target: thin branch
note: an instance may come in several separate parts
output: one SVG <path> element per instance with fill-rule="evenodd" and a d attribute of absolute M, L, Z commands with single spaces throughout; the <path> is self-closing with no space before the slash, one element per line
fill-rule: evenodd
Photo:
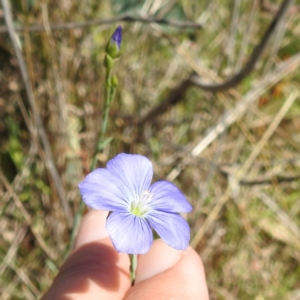
<path fill-rule="evenodd" d="M 266 194 L 264 192 L 260 192 L 259 194 L 260 198 L 265 205 L 272 211 L 275 213 L 279 221 L 291 231 L 295 236 L 299 241 L 300 239 L 300 229 L 297 223 L 293 221 L 291 216 L 290 216 L 278 205 L 278 201 L 270 197 Z"/>
<path fill-rule="evenodd" d="M 239 51 L 239 52 L 237 60 L 235 67 L 235 72 L 238 72 L 242 67 L 243 62 L 245 57 L 246 49 L 249 43 L 250 38 L 253 26 L 254 26 L 255 22 L 254 22 L 257 11 L 257 5 L 258 0 L 257 0 L 252 1 L 252 2 L 250 14 L 245 27 L 245 31 L 243 33 L 243 37 Z"/>
<path fill-rule="evenodd" d="M 289 182 L 298 181 L 300 180 L 300 174 L 287 176 L 275 175 L 276 174 L 269 176 L 263 176 L 263 175 L 258 178 L 253 180 L 249 179 L 241 178 L 239 182 L 240 186 L 248 186 L 265 185 L 269 185 L 280 184 Z M 211 160 L 206 159 L 206 158 L 195 156 L 191 158 L 191 163 L 193 164 L 194 163 L 206 165 L 206 167 L 208 167 L 212 166 L 213 168 L 217 170 L 217 172 L 226 178 L 233 175 L 233 171 L 231 170 L 230 169 L 231 165 L 220 165 Z M 185 150 L 180 156 L 181 158 L 186 157 L 189 155 Z"/>
<path fill-rule="evenodd" d="M 200 154 L 221 134 L 230 126 L 234 123 L 246 113 L 251 105 L 256 101 L 258 97 L 264 93 L 268 88 L 276 83 L 280 80 L 286 75 L 294 71 L 300 64 L 300 52 L 287 60 L 278 65 L 276 69 L 268 74 L 239 101 L 234 108 L 224 113 L 219 120 L 213 127 L 209 129 L 205 137 L 201 139 L 198 145 L 194 147 L 192 151 L 192 155 L 196 156 Z"/>
<path fill-rule="evenodd" d="M 247 112 L 249 108 L 258 98 L 261 95 L 269 88 L 280 80 L 286 75 L 291 73 L 300 66 L 300 52 L 287 60 L 282 62 L 277 66 L 275 70 L 266 75 L 264 79 L 258 82 L 258 84 L 254 87 L 237 103 L 235 107 L 227 111 L 220 117 L 218 122 L 208 130 L 204 137 L 201 137 L 200 141 L 191 151 L 191 156 L 198 156 L 218 137 L 230 126 L 236 122 L 239 119 Z M 186 158 L 186 162 L 182 161 L 179 167 L 174 168 L 167 177 L 167 180 L 173 181 L 190 162 Z"/>
<path fill-rule="evenodd" d="M 24 206 L 22 202 L 11 186 L 10 184 L 0 169 L 0 182 L 2 182 L 9 195 L 9 197 L 12 197 L 16 206 L 22 214 L 25 220 L 26 225 L 28 225 L 31 229 L 31 230 L 37 241 L 41 247 L 50 259 L 54 260 L 57 258 L 54 252 L 48 247 L 41 234 L 35 228 L 32 224 L 32 219 L 30 215 Z"/>
<path fill-rule="evenodd" d="M 278 5 L 270 3 L 270 2 L 264 0 L 260 0 L 260 7 L 262 11 L 270 12 L 271 13 L 275 13 L 278 9 Z M 300 10 L 300 5 L 294 5 L 290 7 L 288 11 L 288 14 L 294 14 L 299 12 Z"/>
<path fill-rule="evenodd" d="M 149 121 L 152 121 L 162 114 L 168 110 L 170 106 L 173 106 L 179 102 L 183 97 L 187 90 L 192 84 L 189 76 L 188 78 L 183 81 L 180 85 L 171 91 L 168 97 L 163 100 L 160 104 L 151 110 L 144 116 L 140 118 L 135 119 L 132 124 L 139 125 L 143 125 Z"/>
<path fill-rule="evenodd" d="M 18 38 L 14 29 L 13 24 L 10 8 L 7 0 L 2 0 L 2 6 L 3 8 L 5 21 L 7 25 L 9 35 L 13 45 L 14 50 L 16 54 L 22 77 L 29 102 L 31 109 L 33 113 L 34 119 L 45 153 L 45 157 L 46 159 L 45 164 L 55 184 L 59 198 L 67 220 L 68 226 L 72 227 L 73 220 L 70 208 L 67 201 L 62 183 L 59 175 L 55 165 L 51 149 L 43 124 L 38 112 L 35 101 L 25 61 L 20 49 L 19 44 Z"/>
<path fill-rule="evenodd" d="M 227 188 L 220 197 L 216 199 L 216 204 L 210 212 L 208 216 L 197 232 L 193 239 L 191 243 L 191 247 L 195 248 L 214 222 L 217 220 L 220 212 L 226 203 L 228 202 L 232 195 L 232 186 L 229 184 Z M 285 102 L 280 111 L 276 116 L 277 120 L 274 120 L 268 128 L 266 132 L 259 142 L 260 144 L 268 137 L 269 137 L 275 126 L 281 116 L 282 116 L 283 112 L 287 107 L 289 101 L 289 105 L 294 100 L 291 94 L 290 100 Z M 235 178 L 234 178 L 237 183 L 245 176 L 252 166 L 246 162 L 244 165 L 239 168 L 236 172 Z M 246 161 L 254 160 L 251 159 L 258 153 L 254 149 Z M 173 180 L 170 175 L 175 174 L 175 168 L 169 175 L 167 179 L 171 181 Z M 300 56 L 298 53 L 298 63 L 295 67 L 296 69 L 300 62 Z M 282 70 L 281 71 L 281 78 L 287 73 Z M 176 171 L 176 177 L 181 172 Z M 279 75 L 275 72 L 276 76 Z"/>
<path fill-rule="evenodd" d="M 0 275 L 2 275 L 5 271 L 12 261 L 14 261 L 19 247 L 25 236 L 28 229 L 28 226 L 24 225 L 18 226 L 19 227 L 16 231 L 16 235 L 13 241 L 5 255 L 5 256 L 2 260 L 1 264 L 0 265 Z"/>
<path fill-rule="evenodd" d="M 173 20 L 159 19 L 151 17 L 142 17 L 136 16 L 125 15 L 109 19 L 99 19 L 87 21 L 79 22 L 72 22 L 59 24 L 55 24 L 49 25 L 51 31 L 60 30 L 70 30 L 100 25 L 106 25 L 114 23 L 123 22 L 132 22 L 149 23 L 153 23 L 175 27 L 180 28 L 190 28 L 199 29 L 203 28 L 203 25 L 199 23 L 189 21 L 181 22 Z M 42 25 L 32 25 L 27 27 L 26 26 L 26 30 L 30 32 L 45 32 L 47 29 Z M 0 33 L 8 32 L 8 28 L 5 26 L 0 26 Z M 24 27 L 16 27 L 15 31 L 23 33 Z"/>
<path fill-rule="evenodd" d="M 240 0 L 235 0 L 234 3 L 233 8 L 233 12 L 231 26 L 227 48 L 225 51 L 227 52 L 227 57 L 228 61 L 227 64 L 230 69 L 233 69 L 235 58 L 235 48 L 238 29 L 238 25 L 240 16 L 239 17 L 240 9 L 240 4 L 241 6 Z"/>
<path fill-rule="evenodd" d="M 300 175 L 296 176 L 275 176 L 271 178 L 269 178 L 258 180 L 242 180 L 239 182 L 241 185 L 250 186 L 261 185 L 278 183 L 279 184 L 288 182 L 299 181 L 300 179 Z"/>
<path fill-rule="evenodd" d="M 208 91 L 217 92 L 225 90 L 233 87 L 239 83 L 253 70 L 254 66 L 258 60 L 264 49 L 267 43 L 278 24 L 281 19 L 291 3 L 291 0 L 285 0 L 282 4 L 280 9 L 277 13 L 266 32 L 260 43 L 254 50 L 249 60 L 244 69 L 243 69 L 236 75 L 231 79 L 221 84 L 217 85 L 206 85 L 199 81 L 198 75 L 194 72 L 186 79 L 181 82 L 178 86 L 170 92 L 169 96 L 164 99 L 160 104 L 151 110 L 144 116 L 133 120 L 132 123 L 138 125 L 143 125 L 149 121 L 153 122 L 157 117 L 166 112 L 169 108 L 173 106 L 182 100 L 188 88 L 194 85 Z"/>
<path fill-rule="evenodd" d="M 202 82 L 198 75 L 194 74 L 191 79 L 192 83 L 196 86 L 204 90 L 214 92 L 220 92 L 226 90 L 235 86 L 248 76 L 254 68 L 258 60 L 262 54 L 266 46 L 277 26 L 280 21 L 283 17 L 290 6 L 293 0 L 284 0 L 262 38 L 260 43 L 255 47 L 247 63 L 243 69 L 231 78 L 220 84 L 206 84 Z"/>

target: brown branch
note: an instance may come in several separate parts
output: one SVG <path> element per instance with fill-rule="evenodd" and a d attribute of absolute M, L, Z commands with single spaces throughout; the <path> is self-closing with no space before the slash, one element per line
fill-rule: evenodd
<path fill-rule="evenodd" d="M 202 83 L 194 71 L 186 80 L 182 81 L 180 85 L 170 92 L 169 96 L 164 100 L 157 106 L 151 110 L 144 116 L 140 118 L 133 120 L 133 123 L 137 125 L 143 125 L 148 122 L 152 121 L 162 114 L 166 112 L 169 108 L 175 105 L 182 100 L 188 88 L 194 85 L 201 88 L 201 89 L 213 92 L 219 92 L 235 86 L 241 82 L 251 72 L 266 46 L 272 34 L 275 30 L 280 20 L 284 15 L 288 8 L 291 3 L 291 0 L 284 0 L 280 8 L 267 29 L 260 43 L 254 49 L 250 57 L 248 62 L 244 68 L 237 74 L 233 77 L 227 81 L 223 83 L 215 85 L 207 85 Z"/>
<path fill-rule="evenodd" d="M 198 75 L 194 74 L 191 78 L 192 83 L 196 86 L 204 90 L 214 92 L 220 92 L 228 89 L 233 87 L 237 85 L 244 79 L 249 75 L 254 68 L 258 60 L 262 54 L 266 46 L 277 26 L 279 22 L 283 17 L 290 6 L 293 0 L 284 0 L 262 38 L 260 43 L 255 47 L 247 63 L 244 68 L 231 78 L 220 84 L 206 84 L 202 82 Z"/>
<path fill-rule="evenodd" d="M 71 228 L 73 223 L 71 211 L 67 201 L 62 183 L 59 175 L 55 165 L 51 149 L 43 124 L 37 109 L 30 81 L 28 74 L 27 67 L 23 56 L 19 47 L 16 33 L 14 29 L 13 24 L 12 18 L 8 2 L 7 0 L 2 0 L 2 5 L 4 13 L 5 22 L 6 22 L 9 35 L 12 42 L 13 46 L 21 72 L 22 77 L 25 87 L 26 92 L 32 112 L 33 112 L 34 119 L 45 153 L 45 157 L 46 159 L 45 164 L 55 184 L 59 198 L 67 220 L 69 228 L 70 226 Z"/>
<path fill-rule="evenodd" d="M 25 219 L 25 223 L 29 226 L 37 241 L 41 247 L 51 260 L 52 259 L 56 259 L 55 254 L 49 248 L 41 235 L 32 225 L 32 219 L 30 215 L 17 195 L 4 175 L 0 169 L 0 180 L 3 184 L 9 195 L 7 198 L 8 198 L 12 197 L 16 206 L 22 214 L 23 218 Z"/>
<path fill-rule="evenodd" d="M 250 180 L 242 178 L 237 183 L 244 186 L 266 185 L 270 185 L 278 183 L 279 184 L 287 182 L 300 181 L 300 174 L 295 175 L 287 176 L 276 175 L 266 176 L 262 176 L 259 178 L 254 180 Z M 190 159 L 191 159 L 190 163 L 201 164 L 208 168 L 212 167 L 214 169 L 221 175 L 225 178 L 228 179 L 229 176 L 232 176 L 234 170 L 233 165 L 227 164 L 218 164 L 213 161 L 206 158 L 195 156 L 191 156 Z M 177 156 L 181 159 L 189 157 L 188 152 L 184 150 L 172 147 L 171 150 L 176 150 Z M 299 159 L 297 158 L 293 159 L 289 159 L 284 162 L 292 163 Z M 262 166 L 262 164 L 257 163 L 256 166 Z M 270 162 L 270 164 L 274 164 L 274 162 Z M 178 159 L 178 163 L 180 162 Z"/>
<path fill-rule="evenodd" d="M 254 181 L 248 180 L 241 180 L 239 183 L 242 185 L 250 186 L 266 184 L 282 183 L 286 182 L 299 181 L 300 179 L 300 175 L 296 176 L 289 176 L 291 177 L 283 176 L 275 176 L 269 179 L 253 180 Z"/>
<path fill-rule="evenodd" d="M 277 13 L 276 12 L 278 9 L 278 5 L 276 5 L 264 0 L 260 0 L 260 7 L 262 11 L 273 13 Z M 300 6 L 298 5 L 294 5 L 290 7 L 288 11 L 288 14 L 294 14 L 299 12 L 300 10 Z"/>
<path fill-rule="evenodd" d="M 163 100 L 160 104 L 151 110 L 144 116 L 133 121 L 133 124 L 138 125 L 143 125 L 149 121 L 153 121 L 155 119 L 160 115 L 164 113 L 172 106 L 176 105 L 184 96 L 187 90 L 192 84 L 192 83 L 189 76 L 188 78 L 183 81 L 182 82 L 179 86 L 172 90 L 171 91 L 168 97 Z"/>
<path fill-rule="evenodd" d="M 300 175 L 289 176 L 273 175 L 274 176 L 262 177 L 254 180 L 240 179 L 238 183 L 241 185 L 245 186 L 266 185 L 279 184 L 288 182 L 299 181 L 300 179 Z M 225 166 L 220 166 L 214 163 L 215 162 L 207 161 L 214 166 L 214 167 L 219 173 L 227 178 L 227 177 L 231 176 L 231 172 L 226 168 L 223 167 Z"/>
<path fill-rule="evenodd" d="M 203 27 L 203 25 L 196 22 L 187 21 L 183 22 L 176 21 L 172 20 L 160 19 L 149 17 L 142 17 L 126 15 L 121 16 L 105 20 L 101 19 L 79 22 L 72 22 L 68 23 L 56 24 L 49 25 L 51 31 L 60 30 L 71 30 L 75 29 L 100 25 L 104 25 L 121 22 L 131 22 L 150 23 L 154 23 L 159 24 L 166 25 L 179 28 L 192 28 L 199 29 Z M 30 32 L 45 32 L 47 29 L 42 25 L 32 25 L 27 27 L 16 27 L 15 31 L 22 33 L 25 29 Z M 8 32 L 8 28 L 5 26 L 0 26 L 0 33 Z"/>

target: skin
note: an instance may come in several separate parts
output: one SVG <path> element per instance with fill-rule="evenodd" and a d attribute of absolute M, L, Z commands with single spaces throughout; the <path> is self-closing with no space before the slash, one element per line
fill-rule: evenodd
<path fill-rule="evenodd" d="M 138 264 L 135 285 L 131 287 L 129 270 L 130 262 L 127 254 L 119 253 L 115 250 L 105 229 L 105 223 L 108 212 L 90 211 L 83 219 L 78 235 L 74 251 L 61 268 L 51 287 L 41 300 L 100 300 L 141 300 L 169 299 L 176 300 L 209 300 L 203 265 L 197 253 L 190 247 L 185 251 L 176 250 L 168 246 L 161 240 L 155 240 L 149 252 L 138 257 Z"/>

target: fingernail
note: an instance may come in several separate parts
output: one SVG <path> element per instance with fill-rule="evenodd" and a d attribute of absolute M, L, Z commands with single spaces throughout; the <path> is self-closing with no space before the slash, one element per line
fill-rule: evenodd
<path fill-rule="evenodd" d="M 148 253 L 139 256 L 138 261 L 135 284 L 137 283 L 154 276 L 174 266 L 179 260 L 182 254 L 182 251 L 174 249 L 175 248 L 170 247 L 166 244 L 160 239 L 159 240 L 155 240 L 151 248 Z"/>
<path fill-rule="evenodd" d="M 95 241 L 103 239 L 108 237 L 108 234 L 105 228 L 105 225 L 108 213 L 109 212 L 105 211 L 92 210 L 87 213 L 83 218 L 79 229 L 75 245 L 75 249 L 85 244 Z"/>

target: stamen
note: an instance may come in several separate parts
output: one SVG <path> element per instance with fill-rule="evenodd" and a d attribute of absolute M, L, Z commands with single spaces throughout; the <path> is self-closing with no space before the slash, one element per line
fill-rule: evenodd
<path fill-rule="evenodd" d="M 148 212 L 150 208 L 148 204 L 149 204 L 150 200 L 151 202 L 152 194 L 147 190 L 140 195 L 138 197 L 131 201 L 130 209 L 131 213 L 137 216 L 142 217 Z"/>

